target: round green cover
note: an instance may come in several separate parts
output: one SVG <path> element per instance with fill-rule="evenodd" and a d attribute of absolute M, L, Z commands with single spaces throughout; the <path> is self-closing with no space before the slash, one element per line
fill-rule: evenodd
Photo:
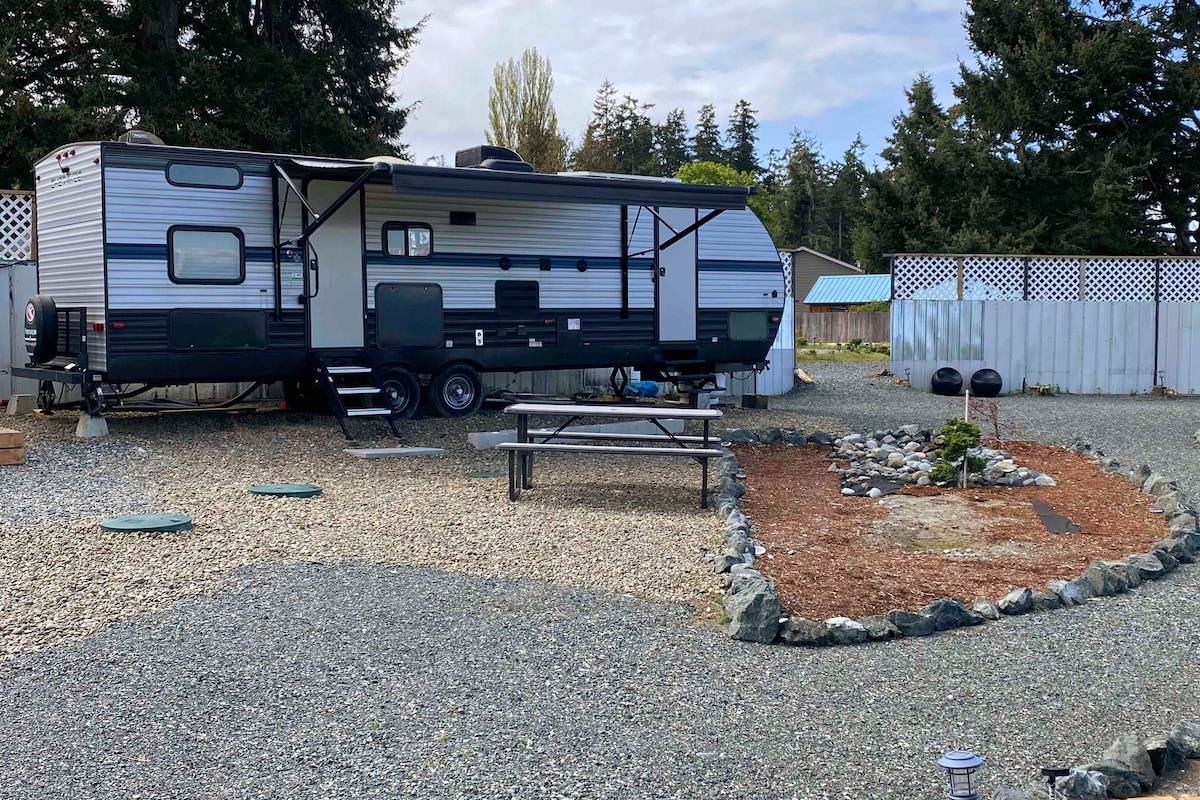
<path fill-rule="evenodd" d="M 322 494 L 322 488 L 309 484 L 263 484 L 261 485 L 252 485 L 249 489 L 250 493 L 260 495 L 278 496 L 302 498 L 313 497 Z"/>
<path fill-rule="evenodd" d="M 99 524 L 103 530 L 123 532 L 163 532 L 184 531 L 192 529 L 192 520 L 188 515 L 180 514 L 142 514 L 104 520 Z"/>

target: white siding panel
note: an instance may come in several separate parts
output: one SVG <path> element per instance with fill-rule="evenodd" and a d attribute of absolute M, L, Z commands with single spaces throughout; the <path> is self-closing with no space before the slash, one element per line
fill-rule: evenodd
<path fill-rule="evenodd" d="M 168 228 L 174 225 L 204 225 L 233 226 L 243 230 L 247 247 L 271 247 L 273 243 L 271 212 L 271 180 L 266 177 L 246 175 L 242 188 L 235 190 L 176 186 L 166 182 L 165 171 L 141 169 L 113 168 L 105 172 L 107 203 L 107 235 L 109 244 L 138 244 L 165 245 Z"/>
<path fill-rule="evenodd" d="M 749 261 L 779 262 L 779 253 L 766 229 L 753 211 L 748 208 L 740 211 L 726 211 L 699 228 L 699 260 Z M 700 217 L 709 212 L 701 208 Z"/>
<path fill-rule="evenodd" d="M 782 267 L 776 272 L 704 269 L 702 264 L 699 276 L 699 308 L 710 308 L 782 309 L 785 291 Z"/>
<path fill-rule="evenodd" d="M 66 160 L 71 172 L 63 174 L 53 153 L 36 166 L 37 204 L 36 220 L 39 270 L 39 292 L 52 296 L 59 306 L 87 306 L 88 323 L 105 323 L 102 173 L 102 164 L 92 162 L 100 157 L 100 145 L 73 145 L 74 154 Z M 88 337 L 89 366 L 94 369 L 106 369 L 106 333 L 91 331 Z"/>

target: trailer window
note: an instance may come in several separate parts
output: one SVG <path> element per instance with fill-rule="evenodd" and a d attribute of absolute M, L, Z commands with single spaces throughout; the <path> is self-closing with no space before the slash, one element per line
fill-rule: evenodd
<path fill-rule="evenodd" d="M 167 165 L 167 181 L 173 185 L 192 187 L 224 189 L 239 189 L 243 182 L 243 175 L 239 167 L 231 166 L 181 162 L 172 162 Z"/>
<path fill-rule="evenodd" d="M 430 256 L 432 252 L 432 229 L 426 224 L 399 223 L 388 222 L 383 226 L 383 237 L 385 254 L 391 257 L 406 258 L 421 258 Z"/>
<path fill-rule="evenodd" d="M 168 230 L 168 271 L 170 280 L 176 283 L 229 285 L 242 283 L 245 278 L 245 248 L 243 232 L 237 228 L 185 226 L 174 226 Z"/>

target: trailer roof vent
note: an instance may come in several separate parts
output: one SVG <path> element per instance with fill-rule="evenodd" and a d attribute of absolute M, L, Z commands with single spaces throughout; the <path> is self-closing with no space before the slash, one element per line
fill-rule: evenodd
<path fill-rule="evenodd" d="M 529 173 L 534 171 L 533 166 L 524 161 L 517 153 L 510 149 L 491 145 L 481 145 L 456 152 L 455 163 L 456 167 L 476 168 Z"/>
<path fill-rule="evenodd" d="M 116 141 L 123 143 L 140 144 L 163 145 L 165 144 L 163 140 L 155 134 L 145 131 L 137 129 L 133 129 L 121 134 Z"/>

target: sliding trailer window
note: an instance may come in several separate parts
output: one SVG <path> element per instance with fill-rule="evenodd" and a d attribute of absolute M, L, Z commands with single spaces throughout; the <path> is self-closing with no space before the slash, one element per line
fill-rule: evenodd
<path fill-rule="evenodd" d="M 233 190 L 239 189 L 243 183 L 243 174 L 240 168 L 236 166 L 174 161 L 166 166 L 166 177 L 168 182 L 174 186 Z"/>
<path fill-rule="evenodd" d="M 234 285 L 243 283 L 246 277 L 244 233 L 239 229 L 232 227 L 200 226 L 180 226 L 169 227 L 167 234 L 167 252 L 168 274 L 171 281 L 178 284 Z"/>
<path fill-rule="evenodd" d="M 385 256 L 396 258 L 424 258 L 432 255 L 432 230 L 429 225 L 421 223 L 388 222 L 383 225 L 382 237 Z"/>

